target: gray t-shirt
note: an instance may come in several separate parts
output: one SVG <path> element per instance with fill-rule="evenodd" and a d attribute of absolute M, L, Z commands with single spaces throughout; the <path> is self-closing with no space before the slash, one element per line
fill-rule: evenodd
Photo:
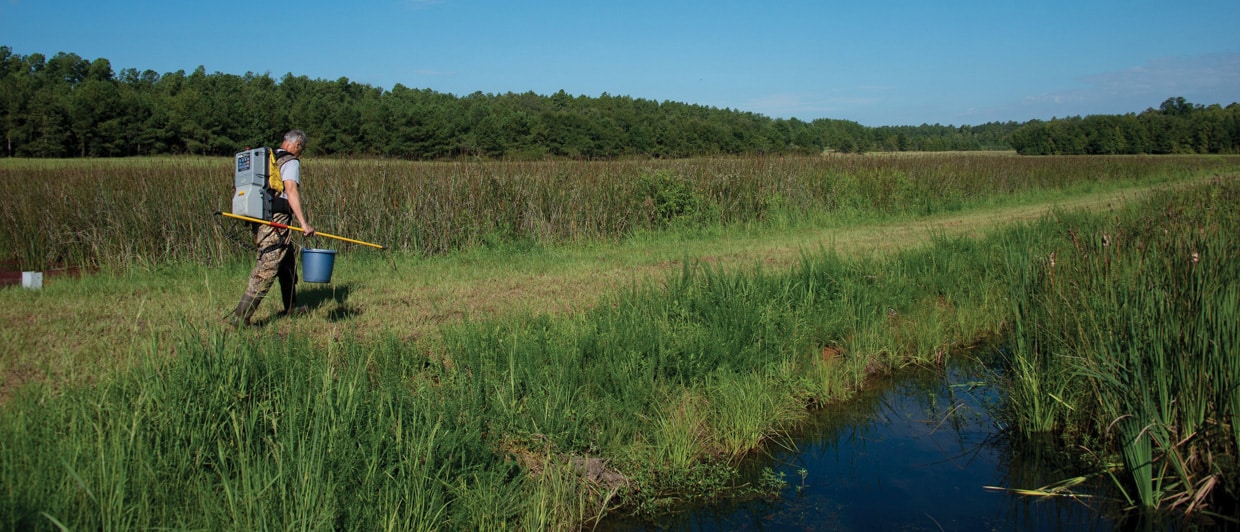
<path fill-rule="evenodd" d="M 280 166 L 280 176 L 283 181 L 294 181 L 300 188 L 300 161 L 297 159 L 291 159 Z M 287 198 L 286 194 L 282 193 L 281 197 Z"/>

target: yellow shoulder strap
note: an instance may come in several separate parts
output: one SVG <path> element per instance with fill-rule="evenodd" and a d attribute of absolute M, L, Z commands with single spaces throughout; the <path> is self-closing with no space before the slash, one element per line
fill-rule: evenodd
<path fill-rule="evenodd" d="M 269 160 L 269 188 L 281 194 L 284 190 L 283 180 L 281 176 L 279 166 L 274 155 L 274 150 L 268 150 Z"/>

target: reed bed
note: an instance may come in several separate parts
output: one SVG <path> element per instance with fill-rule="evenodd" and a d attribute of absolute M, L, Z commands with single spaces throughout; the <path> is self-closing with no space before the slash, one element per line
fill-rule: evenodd
<path fill-rule="evenodd" d="M 862 217 L 930 214 L 1038 191 L 1178 179 L 1221 172 L 1236 167 L 1235 157 L 1076 157 L 1030 158 L 1007 155 L 931 155 L 897 157 L 863 156 L 721 158 L 656 161 L 435 162 L 420 163 L 385 160 L 306 160 L 304 189 L 313 224 L 322 230 L 417 253 L 436 254 L 480 246 L 533 245 L 628 238 L 643 232 L 671 227 L 713 227 L 755 223 L 832 223 Z M 241 224 L 212 214 L 231 210 L 232 160 L 211 158 L 156 158 L 131 160 L 3 161 L 0 174 L 7 191 L 0 199 L 0 258 L 28 270 L 67 267 L 124 267 L 182 261 L 213 264 L 237 259 L 249 237 Z"/>
<path fill-rule="evenodd" d="M 1149 511 L 1170 510 L 1191 513 L 1208 507 L 1213 495 L 1225 491 L 1233 498 L 1240 492 L 1235 465 L 1240 447 L 1236 422 L 1240 420 L 1240 290 L 1234 280 L 1240 277 L 1238 230 L 1240 226 L 1240 184 L 1231 178 L 1165 197 L 1153 198 L 1128 208 L 1114 218 L 1065 214 L 1030 229 L 1018 241 L 1030 251 L 1012 254 L 1013 309 L 1011 402 L 1017 427 L 1027 437 L 1042 433 L 1056 434 L 1089 449 L 1113 474 L 1131 504 Z"/>

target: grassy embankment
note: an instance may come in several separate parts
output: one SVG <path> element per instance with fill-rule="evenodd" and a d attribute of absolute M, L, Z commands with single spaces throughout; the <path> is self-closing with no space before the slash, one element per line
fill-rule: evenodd
<path fill-rule="evenodd" d="M 1041 247 L 1010 244 L 1054 242 L 1061 232 L 1054 224 L 981 242 L 941 236 L 931 250 L 869 254 L 901 246 L 895 237 L 857 255 L 808 252 L 785 271 L 785 261 L 750 270 L 769 236 L 792 233 L 815 239 L 817 218 L 810 209 L 781 209 L 724 230 L 696 229 L 690 239 L 642 236 L 612 246 L 595 243 L 566 248 L 528 243 L 417 261 L 422 279 L 402 260 L 390 274 L 384 262 L 352 255 L 342 258 L 337 278 L 365 279 L 318 292 L 319 306 L 310 320 L 271 323 L 264 333 L 229 333 L 211 325 L 211 314 L 227 306 L 244 266 L 232 265 L 219 272 L 191 266 L 146 266 L 117 275 L 52 284 L 41 294 L 6 292 L 6 312 L 50 312 L 6 333 L 20 350 L 5 352 L 6 382 L 17 361 L 39 360 L 34 381 L 74 383 L 67 388 L 36 387 L 6 403 L 3 501 L 10 519 L 28 524 L 121 527 L 164 525 L 221 528 L 328 526 L 473 527 L 505 523 L 531 528 L 587 522 L 609 505 L 654 508 L 689 493 L 709 495 L 727 487 L 729 465 L 803 416 L 807 404 L 844 397 L 870 373 L 909 363 L 938 363 L 949 349 L 1000 329 L 1011 311 L 1009 273 L 1037 264 Z M 645 284 L 643 274 L 624 274 L 559 309 L 539 306 L 489 319 L 449 320 L 431 336 L 408 307 L 440 280 L 461 290 L 533 267 L 535 279 L 580 279 L 600 263 L 649 269 L 656 280 L 666 261 L 705 255 L 727 257 L 702 241 L 740 250 L 726 270 L 699 261 L 663 286 Z M 1107 180 L 1092 166 L 1073 185 L 1114 187 L 1235 169 L 1233 163 L 1193 159 L 1204 166 L 1174 176 L 1166 167 Z M 113 317 L 94 335 L 112 340 L 105 349 L 88 347 L 95 339 L 73 339 L 61 309 L 80 297 L 83 310 Z M 129 284 L 126 301 L 145 303 L 107 311 L 109 296 Z M 916 214 L 879 209 L 851 215 L 892 221 Z M 974 208 L 1014 194 L 1002 192 L 953 205 L 952 209 Z M 44 345 L 27 337 L 31 330 L 57 337 Z M 472 294 L 493 296 L 506 290 L 485 288 Z M 779 258 L 798 246 L 773 246 Z M 86 360 L 110 355 L 119 365 Z M 472 266 L 487 273 L 447 273 Z M 24 353 L 45 348 L 46 359 Z"/>

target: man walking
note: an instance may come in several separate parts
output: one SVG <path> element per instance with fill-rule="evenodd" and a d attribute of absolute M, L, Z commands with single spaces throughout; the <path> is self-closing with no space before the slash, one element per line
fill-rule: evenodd
<path fill-rule="evenodd" d="M 258 252 L 257 263 L 250 276 L 247 287 L 237 307 L 228 317 L 228 322 L 236 326 L 249 326 L 253 315 L 275 280 L 279 280 L 285 315 L 301 314 L 307 311 L 306 307 L 297 307 L 295 294 L 296 274 L 296 254 L 292 251 L 291 229 L 282 229 L 266 225 L 256 225 L 255 240 Z M 308 223 L 303 209 L 300 191 L 300 157 L 306 145 L 306 134 L 300 130 L 290 130 L 285 136 L 280 148 L 275 151 L 276 162 L 283 184 L 284 191 L 272 200 L 272 222 L 288 225 L 294 217 L 306 236 L 314 236 L 316 230 Z"/>

